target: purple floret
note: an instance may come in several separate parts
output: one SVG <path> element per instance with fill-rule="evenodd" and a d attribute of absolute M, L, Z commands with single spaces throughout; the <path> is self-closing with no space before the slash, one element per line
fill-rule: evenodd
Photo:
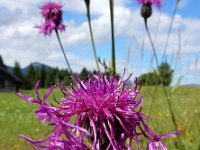
<path fill-rule="evenodd" d="M 159 8 L 161 7 L 161 5 L 162 1 L 160 0 L 137 0 L 138 3 L 145 4 L 152 4 Z"/>
<path fill-rule="evenodd" d="M 125 81 L 121 78 L 119 79 L 115 77 L 111 76 L 108 77 L 100 73 L 97 75 L 89 74 L 89 80 L 84 82 L 79 79 L 74 79 L 75 84 L 68 87 L 65 87 L 62 83 L 52 86 L 41 100 L 37 91 L 39 82 L 36 85 L 35 91 L 36 93 L 36 98 L 33 98 L 17 93 L 18 96 L 32 103 L 37 103 L 41 106 L 35 113 L 41 121 L 46 123 L 50 126 L 54 126 L 55 128 L 51 135 L 43 140 L 38 141 L 34 141 L 21 135 L 20 136 L 31 143 L 36 147 L 44 149 L 59 149 L 63 150 L 74 149 L 98 149 L 131 150 L 133 142 L 134 140 L 137 145 L 138 149 L 142 149 L 141 143 L 141 139 L 145 139 L 148 140 L 147 150 L 156 150 L 160 147 L 163 150 L 167 149 L 165 145 L 160 140 L 165 137 L 179 134 L 179 132 L 174 132 L 169 134 L 158 136 L 149 128 L 145 122 L 150 118 L 142 112 L 142 106 L 143 98 L 140 94 L 140 87 L 138 88 L 137 80 L 135 80 L 135 84 L 132 86 L 126 84 L 126 79 Z M 58 106 L 49 105 L 46 100 L 55 87 L 58 87 L 62 92 L 64 96 L 58 103 Z M 74 123 L 68 122 L 76 115 L 76 119 Z M 128 145 L 125 144 L 129 141 Z"/>

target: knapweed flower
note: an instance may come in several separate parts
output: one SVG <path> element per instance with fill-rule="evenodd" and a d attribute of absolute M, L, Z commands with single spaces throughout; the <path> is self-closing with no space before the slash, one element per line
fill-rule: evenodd
<path fill-rule="evenodd" d="M 148 140 L 147 150 L 158 150 L 159 145 L 162 150 L 166 150 L 165 145 L 160 140 L 165 137 L 178 134 L 180 132 L 176 132 L 164 135 L 158 136 L 147 126 L 146 121 L 151 118 L 143 113 L 142 112 L 142 106 L 143 98 L 140 94 L 140 86 L 138 89 L 138 84 L 136 79 L 134 86 L 126 85 L 127 81 L 113 76 L 108 76 L 100 73 L 97 75 L 90 74 L 88 81 L 81 81 L 78 77 L 74 78 L 75 85 L 70 85 L 69 87 L 65 87 L 62 83 L 51 86 L 42 99 L 40 99 L 37 89 L 38 89 L 39 82 L 35 86 L 36 98 L 29 97 L 19 93 L 17 95 L 29 102 L 41 105 L 35 113 L 41 121 L 55 128 L 52 133 L 46 138 L 42 140 L 36 141 L 33 140 L 21 135 L 20 136 L 31 143 L 36 147 L 44 149 L 56 149 L 67 150 L 74 149 L 72 150 L 96 149 L 131 150 L 133 143 L 137 145 L 138 149 L 142 149 L 141 143 L 142 138 Z M 56 100 L 57 104 L 56 106 L 50 105 L 46 101 L 52 91 L 57 86 L 63 94 L 63 98 L 59 101 Z M 76 117 L 75 121 L 72 120 Z"/>
<path fill-rule="evenodd" d="M 137 2 L 142 4 L 145 5 L 147 4 L 154 5 L 159 8 L 161 7 L 161 2 L 162 4 L 161 0 L 137 0 Z"/>
<path fill-rule="evenodd" d="M 152 5 L 154 5 L 159 8 L 161 7 L 161 0 L 137 0 L 137 2 L 143 4 L 142 8 L 141 9 L 141 14 L 143 18 L 144 16 L 144 20 L 145 19 L 149 18 L 152 14 Z"/>
<path fill-rule="evenodd" d="M 45 35 L 49 35 L 51 34 L 53 30 L 58 30 L 62 31 L 65 30 L 65 27 L 63 23 L 62 16 L 62 5 L 58 3 L 52 2 L 48 2 L 44 4 L 43 4 L 40 9 L 41 9 L 41 14 L 44 19 L 44 21 L 43 25 L 39 26 L 36 26 L 36 28 L 39 28 L 41 33 L 43 33 Z"/>

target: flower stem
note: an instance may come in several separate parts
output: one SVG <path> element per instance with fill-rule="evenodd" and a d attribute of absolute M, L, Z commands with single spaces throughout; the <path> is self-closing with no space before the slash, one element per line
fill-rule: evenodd
<path fill-rule="evenodd" d="M 149 31 L 147 23 L 147 19 L 144 19 L 145 25 L 146 30 L 151 44 L 154 55 L 154 56 L 156 60 L 157 68 L 159 66 L 158 59 L 155 48 L 154 44 Z"/>
<path fill-rule="evenodd" d="M 114 0 L 110 0 L 110 9 L 111 23 L 111 34 L 112 38 L 111 36 L 112 40 L 112 51 L 111 62 L 111 66 L 113 75 L 117 74 L 116 73 L 116 69 L 115 54 L 115 39 L 114 35 L 115 37 L 114 30 Z"/>
<path fill-rule="evenodd" d="M 66 55 L 64 51 L 64 49 L 59 36 L 58 31 L 59 30 L 55 30 L 56 35 L 60 46 L 64 56 L 66 62 L 69 70 L 72 76 L 73 73 L 68 60 Z"/>
<path fill-rule="evenodd" d="M 162 86 L 166 99 L 167 97 L 168 106 L 169 104 L 169 109 L 172 119 L 173 125 L 174 123 L 175 130 L 178 130 L 176 121 L 175 116 L 173 111 L 171 102 L 169 96 L 168 96 L 166 88 L 164 86 L 163 82 L 163 78 L 161 77 L 159 77 L 159 78 L 161 82 Z M 147 19 L 144 19 L 146 30 L 151 44 L 154 54 L 154 56 L 156 60 L 157 68 L 159 67 L 158 59 L 155 48 L 154 44 L 149 31 L 147 23 Z M 160 76 L 160 72 L 159 75 Z"/>
<path fill-rule="evenodd" d="M 94 40 L 92 29 L 91 23 L 90 10 L 90 1 L 86 1 L 88 2 L 85 1 L 87 11 L 87 16 L 89 27 L 92 44 L 93 52 L 95 58 L 97 69 L 100 70 L 98 62 L 98 58 L 97 57 L 95 45 Z"/>

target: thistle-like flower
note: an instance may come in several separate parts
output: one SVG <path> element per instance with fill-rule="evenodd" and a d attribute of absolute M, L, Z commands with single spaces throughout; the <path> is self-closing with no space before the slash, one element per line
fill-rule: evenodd
<path fill-rule="evenodd" d="M 43 4 L 40 9 L 41 9 L 41 14 L 44 19 L 44 21 L 43 25 L 39 26 L 36 26 L 36 28 L 39 28 L 41 33 L 43 33 L 45 35 L 49 35 L 51 34 L 53 30 L 58 30 L 62 31 L 65 30 L 65 27 L 63 23 L 62 16 L 62 5 L 58 3 L 52 2 L 48 2 L 44 4 Z"/>
<path fill-rule="evenodd" d="M 75 86 L 66 87 L 62 84 L 53 85 L 45 95 L 43 99 L 40 99 L 37 89 L 40 82 L 37 83 L 35 88 L 36 94 L 36 98 L 32 98 L 19 93 L 17 95 L 29 102 L 41 105 L 35 113 L 42 122 L 48 122 L 48 125 L 56 127 L 50 136 L 43 140 L 35 141 L 21 135 L 19 135 L 37 147 L 44 149 L 60 149 L 64 150 L 73 149 L 94 149 L 101 150 L 99 149 L 131 150 L 134 140 L 140 150 L 142 149 L 140 142 L 142 138 L 144 138 L 149 141 L 147 146 L 147 150 L 157 150 L 159 145 L 162 150 L 166 150 L 166 148 L 160 140 L 165 137 L 178 134 L 179 132 L 158 136 L 147 126 L 146 121 L 149 117 L 142 112 L 142 106 L 143 98 L 140 94 L 140 86 L 138 89 L 137 79 L 133 87 L 126 84 L 126 80 L 116 78 L 112 76 L 108 77 L 100 73 L 96 75 L 89 74 L 89 80 L 84 82 L 76 78 L 75 82 Z M 46 100 L 55 87 L 59 87 L 64 96 L 58 103 L 58 106 L 49 105 Z M 72 120 L 73 116 L 77 116 L 75 121 L 72 123 L 68 122 Z M 128 145 L 125 144 L 129 141 Z"/>

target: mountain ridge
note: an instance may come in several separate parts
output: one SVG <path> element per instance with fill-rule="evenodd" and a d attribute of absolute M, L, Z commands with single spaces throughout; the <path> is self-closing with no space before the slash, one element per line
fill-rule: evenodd
<path fill-rule="evenodd" d="M 29 66 L 31 65 L 35 68 L 33 69 L 37 69 L 40 68 L 44 66 L 45 70 L 48 71 L 52 69 L 53 69 L 53 68 L 45 64 L 43 64 L 38 62 L 34 62 L 32 63 L 31 63 L 27 66 L 23 68 L 21 68 L 22 74 L 25 75 L 27 71 Z M 6 66 L 8 71 L 12 73 L 13 72 L 13 68 L 15 67 L 7 66 Z"/>

